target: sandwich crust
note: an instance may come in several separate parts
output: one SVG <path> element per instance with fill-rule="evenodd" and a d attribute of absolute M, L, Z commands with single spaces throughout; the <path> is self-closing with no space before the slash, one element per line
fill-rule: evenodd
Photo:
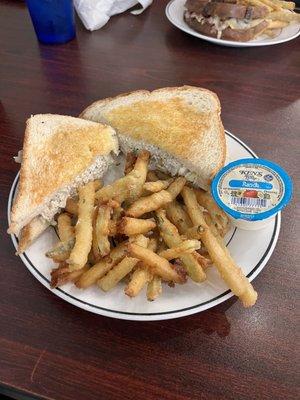
<path fill-rule="evenodd" d="M 157 89 L 153 91 L 140 90 L 120 95 L 114 98 L 108 98 L 95 102 L 82 112 L 80 116 L 86 119 L 108 123 L 120 134 L 120 138 L 126 136 L 131 137 L 134 141 L 149 143 L 160 148 L 175 157 L 191 170 L 200 174 L 204 174 L 207 185 L 216 172 L 224 165 L 226 153 L 226 147 L 224 130 L 220 116 L 221 109 L 219 100 L 216 94 L 208 90 L 190 86 Z"/>
<path fill-rule="evenodd" d="M 81 119 L 67 116 L 46 114 L 33 116 L 27 121 L 24 140 L 23 155 L 18 192 L 12 210 L 9 232 L 16 233 L 23 224 L 19 221 L 47 202 L 52 194 L 65 187 L 87 168 L 92 164 L 96 156 L 108 155 L 112 152 L 117 152 L 118 146 L 117 140 L 114 130 L 110 127 Z"/>

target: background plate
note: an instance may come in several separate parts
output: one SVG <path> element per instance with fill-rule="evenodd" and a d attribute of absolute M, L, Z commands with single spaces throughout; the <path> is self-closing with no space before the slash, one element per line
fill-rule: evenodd
<path fill-rule="evenodd" d="M 295 23 L 291 24 L 285 28 L 281 31 L 280 35 L 275 38 L 269 38 L 265 36 L 252 40 L 248 42 L 238 42 L 220 39 L 215 38 L 204 35 L 194 30 L 188 26 L 185 22 L 183 18 L 185 0 L 172 0 L 167 4 L 166 9 L 166 15 L 170 22 L 178 28 L 187 33 L 204 40 L 220 45 L 232 47 L 249 47 L 264 46 L 273 45 L 289 41 L 299 36 L 300 34 L 300 23 Z"/>
<path fill-rule="evenodd" d="M 148 302 L 144 291 L 135 299 L 128 298 L 124 293 L 124 285 L 120 284 L 114 289 L 106 294 L 95 286 L 82 291 L 71 284 L 65 285 L 61 288 L 51 290 L 49 285 L 50 273 L 53 264 L 51 260 L 45 257 L 45 252 L 58 241 L 54 229 L 50 228 L 20 257 L 29 270 L 39 281 L 56 295 L 78 307 L 102 315 L 121 319 L 145 321 L 169 319 L 190 315 L 205 310 L 225 301 L 233 295 L 220 278 L 215 268 L 210 268 L 207 272 L 208 280 L 200 285 L 190 281 L 184 285 L 178 285 L 173 289 L 164 284 L 162 296 L 153 302 Z M 232 229 L 226 236 L 226 242 L 233 257 L 251 281 L 255 278 L 267 263 L 275 247 L 279 235 L 281 218 L 279 213 L 274 221 L 265 228 L 258 231 L 247 231 Z M 242 158 L 256 158 L 255 153 L 231 133 L 226 132 L 228 155 L 227 162 Z M 8 218 L 10 221 L 10 213 L 12 202 L 16 192 L 19 178 L 19 173 L 15 179 L 10 192 L 8 204 Z M 15 247 L 17 248 L 18 241 L 15 235 L 11 235 Z M 113 176 L 119 175 L 118 171 Z"/>

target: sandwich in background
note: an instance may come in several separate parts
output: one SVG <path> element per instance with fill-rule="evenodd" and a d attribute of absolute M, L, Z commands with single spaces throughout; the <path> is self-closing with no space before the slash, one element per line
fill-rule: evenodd
<path fill-rule="evenodd" d="M 194 30 L 204 35 L 226 40 L 241 42 L 246 42 L 254 39 L 259 36 L 264 35 L 271 37 L 276 37 L 281 33 L 281 29 L 295 21 L 300 21 L 300 16 L 293 11 L 295 7 L 295 3 L 287 1 L 277 0 L 187 0 L 185 4 L 184 20 Z"/>

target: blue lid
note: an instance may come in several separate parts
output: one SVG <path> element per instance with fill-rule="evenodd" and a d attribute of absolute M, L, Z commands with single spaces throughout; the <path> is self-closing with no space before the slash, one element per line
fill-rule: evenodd
<path fill-rule="evenodd" d="M 293 189 L 292 181 L 288 174 L 278 165 L 265 159 L 247 158 L 235 161 L 230 163 L 220 170 L 214 178 L 211 185 L 212 195 L 217 204 L 227 213 L 235 219 L 241 219 L 253 221 L 266 219 L 278 213 L 281 209 L 287 205 L 291 198 Z"/>

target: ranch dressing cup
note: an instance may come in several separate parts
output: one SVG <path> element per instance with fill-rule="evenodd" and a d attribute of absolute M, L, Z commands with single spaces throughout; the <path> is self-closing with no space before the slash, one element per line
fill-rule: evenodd
<path fill-rule="evenodd" d="M 212 195 L 217 204 L 224 210 L 236 227 L 247 230 L 254 230 L 263 228 L 271 222 L 282 208 L 285 207 L 290 200 L 292 195 L 292 183 L 291 179 L 285 171 L 278 165 L 270 161 L 263 159 L 254 159 L 241 159 L 230 163 L 219 171 L 212 181 Z"/>

